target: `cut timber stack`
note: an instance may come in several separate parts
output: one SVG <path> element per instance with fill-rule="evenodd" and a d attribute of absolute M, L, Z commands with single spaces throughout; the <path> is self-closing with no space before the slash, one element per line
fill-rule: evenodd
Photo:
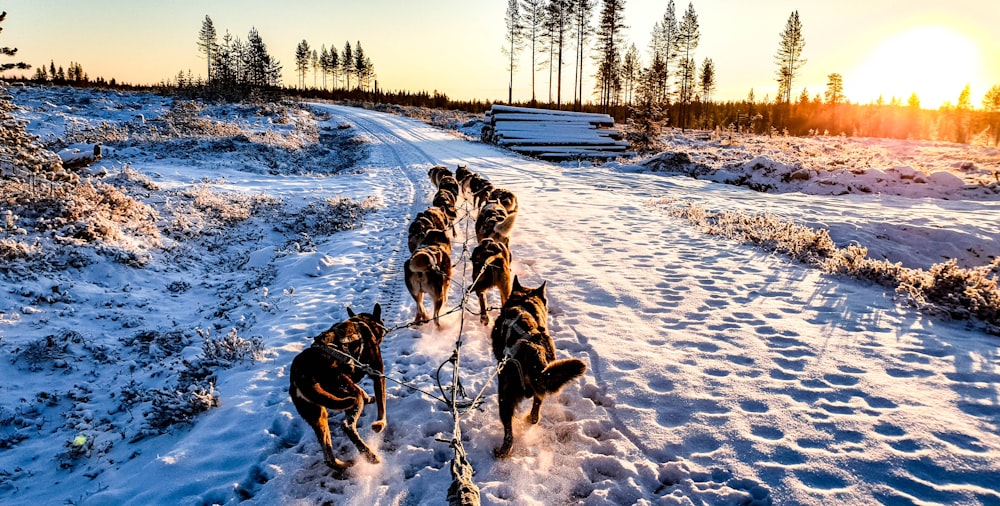
<path fill-rule="evenodd" d="M 607 159 L 635 155 L 629 151 L 629 143 L 622 140 L 620 132 L 614 128 L 614 120 L 610 115 L 494 105 L 486 114 L 482 136 L 483 140 L 525 155 L 547 160 L 596 159 Z"/>

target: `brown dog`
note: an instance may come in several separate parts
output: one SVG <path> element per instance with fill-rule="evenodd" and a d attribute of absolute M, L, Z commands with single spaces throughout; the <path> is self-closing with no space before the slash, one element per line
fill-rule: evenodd
<path fill-rule="evenodd" d="M 464 190 L 466 183 L 467 179 L 473 176 L 475 174 L 470 170 L 468 169 L 467 165 L 458 165 L 454 173 L 454 176 Z"/>
<path fill-rule="evenodd" d="M 482 242 L 485 238 L 491 238 L 509 245 L 509 238 L 513 227 L 516 214 L 512 216 L 508 214 L 505 208 L 500 203 L 490 202 L 480 209 L 475 225 L 476 236 L 478 242 Z"/>
<path fill-rule="evenodd" d="M 454 224 L 457 218 L 457 194 L 445 189 L 441 189 L 436 192 L 432 201 L 432 206 L 440 208 L 444 211 L 450 223 Z"/>
<path fill-rule="evenodd" d="M 485 238 L 473 251 L 471 257 L 473 268 L 473 282 L 472 289 L 477 293 L 481 312 L 480 320 L 483 326 L 490 324 L 486 301 L 486 292 L 490 289 L 495 287 L 500 291 L 501 304 L 505 304 L 511 291 L 511 252 L 506 244 L 491 238 Z"/>
<path fill-rule="evenodd" d="M 434 307 L 433 314 L 436 325 L 440 327 L 439 315 L 441 309 L 446 301 L 450 282 L 452 269 L 450 240 L 445 232 L 440 230 L 435 230 L 427 233 L 423 240 L 410 257 L 404 264 L 405 283 L 407 288 L 417 305 L 416 322 L 422 322 L 429 319 L 423 307 L 423 293 L 430 295 Z"/>
<path fill-rule="evenodd" d="M 499 414 L 504 430 L 503 444 L 493 452 L 497 458 L 510 456 L 513 442 L 512 419 L 517 406 L 521 401 L 530 397 L 534 400 L 528 421 L 535 425 L 540 419 L 540 406 L 546 395 L 557 392 L 570 381 L 582 375 L 586 369 L 584 362 L 578 359 L 555 360 L 555 345 L 547 330 L 547 301 L 544 281 L 540 287 L 533 289 L 522 287 L 515 275 L 511 292 L 494 325 L 491 336 L 493 353 L 498 362 L 505 363 L 498 377 L 498 402 Z"/>
<path fill-rule="evenodd" d="M 443 210 L 437 207 L 432 206 L 426 210 L 417 214 L 416 218 L 411 223 L 408 230 L 408 247 L 411 254 L 415 251 L 428 233 L 433 230 L 443 230 L 447 232 L 450 228 L 450 222 L 447 216 Z"/>
<path fill-rule="evenodd" d="M 450 175 L 446 175 L 441 177 L 437 186 L 439 190 L 445 190 L 450 192 L 457 198 L 460 193 L 460 186 L 456 178 Z"/>
<path fill-rule="evenodd" d="M 445 176 L 452 176 L 451 172 L 448 168 L 444 166 L 437 165 L 432 167 L 428 170 L 428 175 L 431 181 L 435 187 L 439 187 L 441 178 Z"/>
<path fill-rule="evenodd" d="M 343 469 L 352 466 L 354 461 L 343 461 L 334 456 L 328 420 L 328 409 L 346 413 L 340 427 L 363 456 L 371 463 L 379 463 L 379 458 L 359 436 L 356 426 L 364 405 L 373 401 L 357 383 L 368 373 L 350 360 L 352 359 L 379 374 L 372 376 L 374 384 L 374 398 L 377 408 L 377 418 L 371 427 L 376 432 L 381 432 L 386 426 L 386 403 L 385 380 L 381 375 L 384 369 L 380 346 L 387 330 L 381 319 L 381 306 L 376 302 L 372 313 L 356 314 L 348 307 L 349 319 L 336 324 L 314 338 L 314 343 L 296 356 L 291 363 L 289 375 L 289 393 L 298 412 L 313 429 L 322 448 L 325 462 L 332 468 Z"/>

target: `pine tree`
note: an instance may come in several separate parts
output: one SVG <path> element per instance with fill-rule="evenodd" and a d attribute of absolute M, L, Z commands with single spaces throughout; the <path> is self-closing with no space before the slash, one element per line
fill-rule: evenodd
<path fill-rule="evenodd" d="M 542 0 L 522 0 L 521 8 L 524 10 L 523 19 L 525 34 L 530 44 L 531 58 L 531 83 L 532 103 L 536 103 L 536 74 L 537 68 L 536 57 L 540 48 L 540 41 L 546 20 L 545 13 L 545 6 Z"/>
<path fill-rule="evenodd" d="M 798 11 L 793 11 L 787 22 L 779 43 L 779 49 L 774 61 L 780 66 L 777 72 L 779 87 L 778 100 L 787 104 L 791 103 L 792 86 L 799 70 L 807 61 L 801 57 L 805 42 Z"/>
<path fill-rule="evenodd" d="M 326 44 L 321 44 L 321 50 L 319 56 L 319 63 L 322 74 L 322 82 L 324 92 L 327 88 L 327 75 L 329 72 L 329 52 L 325 45 Z"/>
<path fill-rule="evenodd" d="M 368 83 L 364 82 L 367 78 L 367 68 L 368 62 L 361 45 L 360 41 L 356 41 L 354 55 L 353 70 L 357 78 L 359 90 L 363 88 Z"/>
<path fill-rule="evenodd" d="M 689 111 L 689 105 L 693 98 L 697 72 L 697 68 L 692 55 L 700 41 L 700 29 L 697 17 L 692 2 L 688 6 L 678 26 L 677 48 L 681 59 L 679 71 L 680 94 L 679 101 L 681 106 L 680 117 L 680 125 L 682 129 L 687 127 Z"/>
<path fill-rule="evenodd" d="M 600 94 L 600 104 L 605 112 L 609 111 L 612 104 L 615 91 L 620 85 L 620 50 L 622 43 L 624 30 L 628 27 L 624 26 L 624 0 L 604 0 L 597 31 L 598 54 L 597 58 L 598 90 Z"/>
<path fill-rule="evenodd" d="M 319 56 L 317 50 L 313 49 L 311 54 L 310 61 L 314 76 L 314 90 L 317 86 L 317 78 L 320 71 Z"/>
<path fill-rule="evenodd" d="M 958 102 L 955 111 L 953 122 L 956 142 L 965 144 L 969 142 L 970 138 L 970 129 L 972 104 L 971 103 L 971 88 L 969 84 L 966 84 L 959 96 Z"/>
<path fill-rule="evenodd" d="M 622 74 L 624 86 L 624 102 L 627 107 L 631 107 L 642 69 L 638 50 L 633 43 L 627 52 L 626 52 L 622 67 Z"/>
<path fill-rule="evenodd" d="M 709 58 L 705 58 L 702 65 L 699 80 L 699 85 L 702 96 L 702 102 L 707 103 L 711 101 L 711 98 L 716 88 L 717 80 L 715 68 L 713 60 Z"/>
<path fill-rule="evenodd" d="M 993 140 L 994 146 L 1000 145 L 1000 85 L 993 85 L 987 92 L 983 99 L 983 109 L 988 114 L 990 134 Z"/>
<path fill-rule="evenodd" d="M 824 94 L 824 97 L 827 104 L 838 104 L 844 102 L 843 87 L 843 79 L 840 73 L 833 73 L 828 75 L 827 89 Z"/>
<path fill-rule="evenodd" d="M 344 47 L 341 60 L 341 67 L 346 80 L 346 89 L 350 91 L 350 79 L 352 72 L 352 68 L 354 60 L 352 47 L 349 41 L 346 41 Z"/>
<path fill-rule="evenodd" d="M 546 27 L 550 41 L 550 47 L 554 47 L 555 57 L 550 59 L 550 85 L 549 102 L 552 103 L 551 88 L 552 61 L 554 58 L 556 65 L 556 102 L 557 108 L 561 108 L 562 71 L 563 63 L 563 51 L 566 41 L 566 35 L 570 22 L 570 0 L 550 0 L 547 9 L 547 23 Z"/>
<path fill-rule="evenodd" d="M 246 44 L 242 53 L 243 77 L 242 82 L 251 88 L 260 89 L 280 86 L 280 79 L 281 66 L 278 60 L 273 58 L 268 52 L 264 42 L 256 28 L 251 28 Z"/>
<path fill-rule="evenodd" d="M 212 70 L 212 65 L 215 58 L 218 46 L 217 41 L 217 33 L 213 23 L 210 17 L 206 15 L 199 33 L 197 43 L 198 51 L 205 54 L 207 69 L 207 79 L 211 82 Z"/>
<path fill-rule="evenodd" d="M 584 63 L 584 58 L 587 41 L 590 30 L 590 21 L 596 2 L 593 0 L 572 0 L 571 10 L 572 14 L 572 23 L 576 33 L 576 39 L 577 55 L 574 74 L 574 80 L 575 84 L 574 95 L 577 110 L 582 109 L 583 91 Z"/>
<path fill-rule="evenodd" d="M 517 58 L 517 54 L 522 47 L 523 41 L 523 31 L 524 29 L 520 13 L 518 0 L 508 0 L 508 5 L 505 16 L 506 27 L 505 38 L 507 45 L 503 49 L 504 54 L 508 56 L 509 85 L 508 92 L 508 104 L 512 103 L 513 74 L 516 68 Z"/>
<path fill-rule="evenodd" d="M 331 89 L 334 90 L 337 88 L 337 80 L 338 82 L 340 63 L 339 58 L 339 54 L 335 47 L 331 45 L 329 56 L 328 66 L 332 75 Z"/>
<path fill-rule="evenodd" d="M 310 64 L 311 56 L 311 49 L 307 41 L 304 38 L 297 46 L 295 56 L 296 69 L 299 77 L 299 85 L 300 89 L 305 89 L 305 76 Z"/>
<path fill-rule="evenodd" d="M 668 103 L 671 93 L 669 84 L 673 65 L 676 60 L 679 34 L 674 1 L 670 0 L 661 21 L 654 24 L 650 45 L 651 55 L 650 76 L 652 80 L 649 84 L 654 99 L 659 102 Z"/>

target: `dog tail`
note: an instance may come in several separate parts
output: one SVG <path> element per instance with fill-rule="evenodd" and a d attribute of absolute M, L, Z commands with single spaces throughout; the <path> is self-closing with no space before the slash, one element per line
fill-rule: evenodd
<path fill-rule="evenodd" d="M 571 381 L 583 375 L 586 370 L 586 366 L 584 362 L 578 359 L 563 359 L 554 361 L 547 365 L 540 376 L 536 386 L 546 394 L 559 392 L 558 391 Z"/>
<path fill-rule="evenodd" d="M 502 222 L 497 223 L 494 227 L 494 231 L 504 237 L 509 237 L 514 225 L 517 215 L 516 211 L 515 213 L 509 214 L 507 216 Z"/>
<path fill-rule="evenodd" d="M 437 265 L 432 256 L 427 251 L 418 249 L 411 257 L 409 265 L 410 270 L 414 272 L 425 272 L 433 270 L 437 267 Z"/>

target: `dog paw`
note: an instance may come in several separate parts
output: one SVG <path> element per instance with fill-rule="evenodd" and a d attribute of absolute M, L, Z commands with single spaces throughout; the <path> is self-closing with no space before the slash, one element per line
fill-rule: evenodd
<path fill-rule="evenodd" d="M 374 432 L 379 433 L 383 431 L 386 425 L 386 421 L 384 419 L 382 420 L 378 420 L 372 423 L 371 428 Z"/>
<path fill-rule="evenodd" d="M 497 459 L 501 459 L 508 458 L 511 453 L 511 447 L 503 447 L 494 449 L 494 457 Z"/>
<path fill-rule="evenodd" d="M 488 326 L 490 320 L 488 315 L 484 314 L 480 316 L 480 321 L 483 326 Z"/>
<path fill-rule="evenodd" d="M 332 462 L 327 461 L 327 465 L 331 468 L 335 470 L 345 470 L 355 465 L 355 460 L 346 460 L 346 461 L 335 458 Z"/>
<path fill-rule="evenodd" d="M 368 462 L 372 464 L 377 464 L 381 463 L 381 461 L 377 455 L 372 452 L 365 452 L 364 455 Z"/>

